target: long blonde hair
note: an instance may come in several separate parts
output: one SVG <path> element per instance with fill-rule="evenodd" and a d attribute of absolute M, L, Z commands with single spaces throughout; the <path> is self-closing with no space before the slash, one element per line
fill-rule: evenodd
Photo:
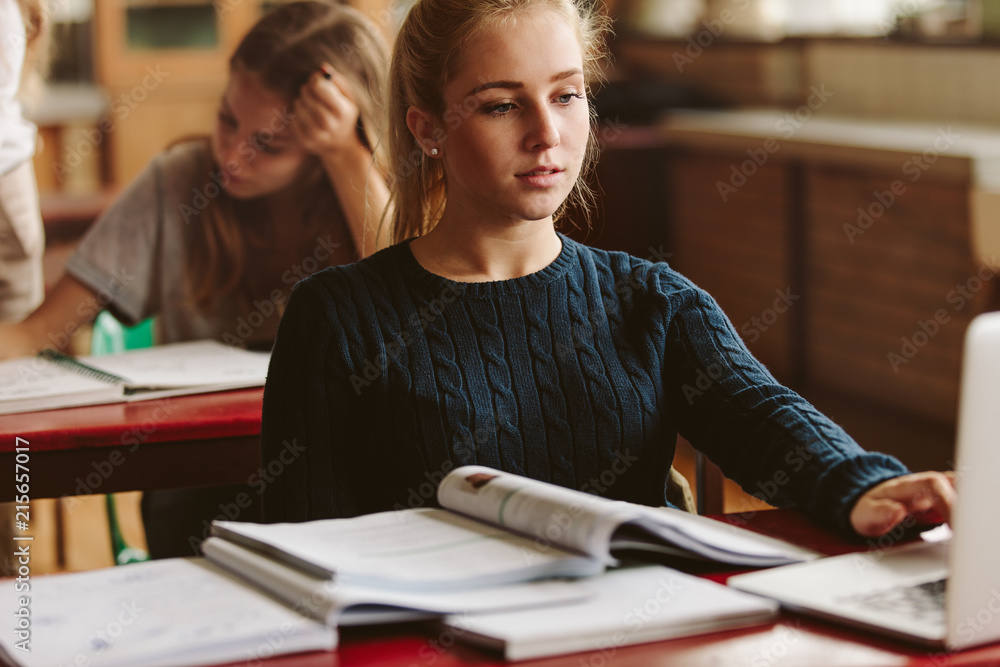
<path fill-rule="evenodd" d="M 446 180 L 441 161 L 428 159 L 408 128 L 406 118 L 409 107 L 414 106 L 444 118 L 443 89 L 457 72 L 463 51 L 483 29 L 499 26 L 516 12 L 538 7 L 555 10 L 575 28 L 582 48 L 588 96 L 591 84 L 601 79 L 601 64 L 606 56 L 605 36 L 610 28 L 610 21 L 591 1 L 555 0 L 420 0 L 408 14 L 396 39 L 390 69 L 388 144 L 391 179 L 392 234 L 395 242 L 426 233 L 436 224 L 446 204 Z M 553 216 L 557 220 L 569 205 L 577 205 L 586 216 L 594 198 L 585 180 L 597 158 L 597 143 L 592 132 L 581 172 L 573 191 Z"/>
<path fill-rule="evenodd" d="M 348 79 L 359 111 L 359 138 L 372 150 L 376 168 L 385 168 L 384 150 L 377 140 L 382 134 L 388 50 L 377 28 L 359 12 L 343 5 L 320 1 L 300 1 L 280 5 L 261 18 L 242 40 L 230 59 L 230 68 L 254 73 L 265 86 L 291 102 L 308 79 L 326 61 Z M 253 243 L 253 227 L 242 213 L 251 214 L 245 202 L 237 202 L 223 190 L 201 212 L 197 221 L 192 223 L 186 274 L 192 299 L 204 311 L 209 311 L 219 299 L 245 290 L 248 244 Z M 342 215 L 336 196 L 318 161 L 314 158 L 312 168 L 304 180 L 310 186 L 303 199 L 311 204 L 305 216 L 321 216 L 325 219 Z M 210 171 L 205 177 L 206 188 L 221 172 L 221 167 L 211 160 Z"/>

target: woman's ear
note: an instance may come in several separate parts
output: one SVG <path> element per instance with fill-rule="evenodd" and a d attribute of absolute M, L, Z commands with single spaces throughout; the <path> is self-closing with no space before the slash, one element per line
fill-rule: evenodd
<path fill-rule="evenodd" d="M 410 106 L 407 111 L 406 120 L 408 128 L 426 155 L 434 157 L 439 156 L 442 150 L 441 143 L 441 132 L 434 116 L 426 111 L 415 106 Z"/>

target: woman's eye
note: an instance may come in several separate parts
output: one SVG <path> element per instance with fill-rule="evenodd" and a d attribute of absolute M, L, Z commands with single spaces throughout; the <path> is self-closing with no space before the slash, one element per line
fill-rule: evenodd
<path fill-rule="evenodd" d="M 228 127 L 232 128 L 236 128 L 236 122 L 234 118 L 225 112 L 219 111 L 217 117 L 220 123 Z"/>
<path fill-rule="evenodd" d="M 483 112 L 492 115 L 503 115 L 510 112 L 513 108 L 514 104 L 510 102 L 504 102 L 485 106 Z"/>
<path fill-rule="evenodd" d="M 585 95 L 578 93 L 568 93 L 561 95 L 557 98 L 560 104 L 569 105 L 574 98 L 576 99 L 583 100 Z"/>

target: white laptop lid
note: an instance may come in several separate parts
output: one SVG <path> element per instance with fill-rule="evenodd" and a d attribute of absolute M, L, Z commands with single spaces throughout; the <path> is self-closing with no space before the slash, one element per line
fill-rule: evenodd
<path fill-rule="evenodd" d="M 963 648 L 1000 640 L 1000 484 L 1000 312 L 981 314 L 974 319 L 966 333 L 957 435 L 957 463 L 956 467 L 958 498 L 951 522 L 954 532 L 949 564 L 950 578 L 946 595 L 946 645 L 951 648 Z"/>

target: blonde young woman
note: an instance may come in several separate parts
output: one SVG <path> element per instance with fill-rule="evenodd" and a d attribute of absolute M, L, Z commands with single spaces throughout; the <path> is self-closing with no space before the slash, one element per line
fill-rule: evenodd
<path fill-rule="evenodd" d="M 865 452 L 836 425 L 775 379 L 752 357 L 712 298 L 666 265 L 588 248 L 557 233 L 554 222 L 570 198 L 581 198 L 583 173 L 593 146 L 588 95 L 601 55 L 602 19 L 568 0 L 419 0 L 397 37 L 390 77 L 390 163 L 393 167 L 396 245 L 354 265 L 322 271 L 297 285 L 279 330 L 264 394 L 263 461 L 279 458 L 283 442 L 296 442 L 302 452 L 263 493 L 265 521 L 291 521 L 348 516 L 432 502 L 421 490 L 458 464 L 482 464 L 618 499 L 662 506 L 677 433 L 681 433 L 747 489 L 775 488 L 768 502 L 799 505 L 821 522 L 852 534 L 879 535 L 913 514 L 928 522 L 947 519 L 954 492 L 947 474 L 911 474 L 895 458 Z M 705 373 L 717 379 L 706 390 L 690 391 Z"/>
<path fill-rule="evenodd" d="M 97 221 L 66 265 L 66 273 L 42 305 L 21 324 L 0 328 L 0 356 L 24 355 L 46 346 L 64 347 L 73 332 L 106 308 L 128 325 L 156 315 L 156 339 L 161 343 L 207 338 L 254 348 L 270 349 L 292 284 L 319 268 L 353 261 L 376 248 L 375 230 L 388 196 L 374 138 L 380 135 L 388 54 L 375 29 L 360 13 L 332 2 L 290 2 L 272 10 L 249 31 L 231 57 L 230 80 L 220 100 L 216 124 L 209 139 L 181 143 L 160 154 Z M 212 520 L 242 492 L 256 499 L 256 489 L 244 487 L 144 494 L 143 509 L 150 551 L 155 556 L 192 555 Z M 256 505 L 243 509 L 241 519 L 254 519 L 259 512 Z"/>
<path fill-rule="evenodd" d="M 0 0 L 0 322 L 16 322 L 21 320 L 41 303 L 43 296 L 42 254 L 44 249 L 44 236 L 32 163 L 36 139 L 36 127 L 24 118 L 20 99 L 23 93 L 37 77 L 37 66 L 44 61 L 48 22 L 41 0 Z"/>

